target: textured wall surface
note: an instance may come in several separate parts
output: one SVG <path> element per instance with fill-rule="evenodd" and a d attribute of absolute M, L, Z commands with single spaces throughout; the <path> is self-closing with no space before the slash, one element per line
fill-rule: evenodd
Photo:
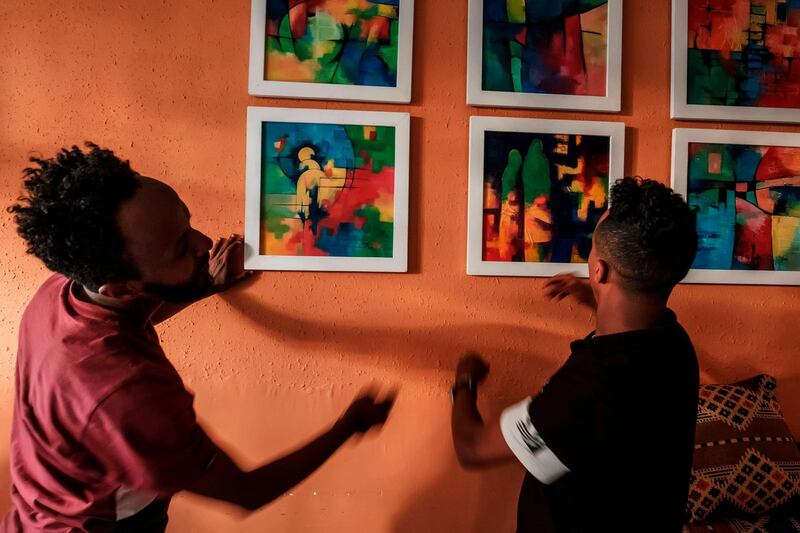
<path fill-rule="evenodd" d="M 227 506 L 180 495 L 172 507 L 172 532 L 271 531 L 393 531 L 511 531 L 522 470 L 517 465 L 481 473 L 466 473 L 457 466 L 449 438 L 449 386 L 453 364 L 464 351 L 475 348 L 491 360 L 493 371 L 480 402 L 488 414 L 538 389 L 567 356 L 568 342 L 592 328 L 590 314 L 569 304 L 550 305 L 541 297 L 542 279 L 471 278 L 465 275 L 468 121 L 470 114 L 625 121 L 628 126 L 626 172 L 668 180 L 671 129 L 680 124 L 669 119 L 669 0 L 629 1 L 625 5 L 623 113 L 614 115 L 472 109 L 465 105 L 466 0 L 417 0 L 413 103 L 407 106 L 278 101 L 247 97 L 249 2 L 245 0 L 148 1 L 68 0 L 14 0 L 0 3 L 0 204 L 9 205 L 20 191 L 20 174 L 31 151 L 50 155 L 61 146 L 89 139 L 116 150 L 140 171 L 174 185 L 192 210 L 195 225 L 213 236 L 243 230 L 246 106 L 257 105 L 408 111 L 413 115 L 409 275 L 266 273 L 245 289 L 200 303 L 159 329 L 167 352 L 196 397 L 196 408 L 209 429 L 244 464 L 253 465 L 300 443 L 336 417 L 363 384 L 373 380 L 402 387 L 396 409 L 384 432 L 347 445 L 316 475 L 265 510 L 246 518 Z M 800 288 L 681 286 L 672 303 L 697 345 L 704 382 L 742 378 L 768 371 L 780 379 L 779 395 L 794 433 L 800 435 L 800 365 L 796 351 Z M 26 254 L 7 213 L 0 215 L 0 512 L 8 507 L 7 449 L 18 319 L 30 295 L 49 274 Z M 799 130 L 791 127 L 724 125 L 728 128 Z"/>

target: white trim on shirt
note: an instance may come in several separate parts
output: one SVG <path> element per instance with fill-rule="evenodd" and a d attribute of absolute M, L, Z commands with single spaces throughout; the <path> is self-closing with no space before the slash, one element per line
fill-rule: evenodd
<path fill-rule="evenodd" d="M 570 471 L 547 445 L 534 426 L 530 418 L 529 409 L 532 398 L 528 398 L 523 401 L 509 407 L 503 411 L 500 420 L 501 431 L 510 449 L 527 470 L 541 482 L 548 485 L 553 483 L 562 477 Z"/>
<path fill-rule="evenodd" d="M 156 494 L 144 491 L 134 491 L 123 486 L 121 486 L 117 491 L 115 495 L 116 505 L 116 521 L 120 521 L 136 514 L 143 510 L 155 500 L 157 496 Z"/>

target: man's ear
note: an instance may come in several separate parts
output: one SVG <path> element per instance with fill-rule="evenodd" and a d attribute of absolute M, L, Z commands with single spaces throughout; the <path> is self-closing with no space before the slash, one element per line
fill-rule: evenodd
<path fill-rule="evenodd" d="M 607 262 L 601 259 L 597 259 L 594 263 L 593 270 L 591 274 L 597 284 L 604 284 L 608 282 L 610 268 Z"/>
<path fill-rule="evenodd" d="M 131 300 L 140 297 L 143 293 L 143 287 L 141 283 L 137 281 L 129 281 L 125 282 L 112 282 L 102 285 L 97 292 L 104 297 L 120 300 Z"/>

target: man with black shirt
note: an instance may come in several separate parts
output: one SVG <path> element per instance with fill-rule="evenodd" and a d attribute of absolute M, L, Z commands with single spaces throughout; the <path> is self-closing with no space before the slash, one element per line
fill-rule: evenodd
<path fill-rule="evenodd" d="M 589 260 L 589 282 L 567 275 L 556 276 L 545 284 L 547 296 L 557 301 L 569 296 L 596 311 L 596 331 L 571 344 L 572 354 L 538 394 L 506 409 L 498 419 L 484 424 L 476 406 L 477 386 L 488 375 L 488 365 L 476 354 L 460 360 L 453 389 L 452 435 L 458 459 L 465 467 L 482 467 L 517 458 L 527 470 L 518 505 L 518 532 L 680 532 L 687 498 L 692 457 L 699 378 L 698 364 L 691 341 L 667 305 L 672 289 L 687 273 L 694 260 L 697 242 L 694 216 L 684 201 L 668 188 L 652 180 L 625 177 L 612 188 L 610 208 L 596 228 Z"/>

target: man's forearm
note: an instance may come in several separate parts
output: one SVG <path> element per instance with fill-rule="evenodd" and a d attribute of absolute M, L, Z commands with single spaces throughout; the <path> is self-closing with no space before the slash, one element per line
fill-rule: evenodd
<path fill-rule="evenodd" d="M 220 456 L 207 477 L 189 491 L 232 503 L 249 510 L 256 510 L 281 496 L 308 477 L 324 463 L 354 434 L 350 426 L 342 421 L 336 423 L 327 431 L 299 449 L 279 459 L 248 472 L 242 471 L 225 455 Z"/>
<path fill-rule="evenodd" d="M 469 462 L 470 451 L 472 448 L 476 434 L 482 430 L 484 425 L 483 420 L 478 410 L 476 399 L 468 390 L 460 389 L 455 392 L 452 410 L 451 424 L 451 428 L 454 445 L 458 458 L 463 462 Z"/>
<path fill-rule="evenodd" d="M 260 497 L 256 497 L 248 508 L 258 508 L 278 498 L 307 478 L 328 460 L 353 434 L 351 429 L 340 423 L 336 423 L 331 429 L 303 447 L 282 458 L 261 467 L 247 474 L 249 489 L 241 495 L 246 498 L 260 493 Z"/>

